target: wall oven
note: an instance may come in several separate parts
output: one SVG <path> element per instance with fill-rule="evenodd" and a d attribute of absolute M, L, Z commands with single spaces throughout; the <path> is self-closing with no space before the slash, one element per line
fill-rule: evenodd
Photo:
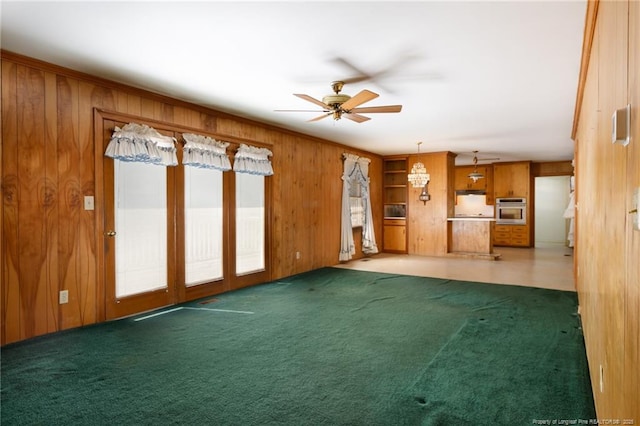
<path fill-rule="evenodd" d="M 526 198 L 496 198 L 496 224 L 509 224 L 526 225 Z"/>

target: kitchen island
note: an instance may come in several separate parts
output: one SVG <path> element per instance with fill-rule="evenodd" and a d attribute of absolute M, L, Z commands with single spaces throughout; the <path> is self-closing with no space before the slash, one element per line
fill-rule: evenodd
<path fill-rule="evenodd" d="M 491 217 L 468 216 L 448 218 L 448 253 L 453 256 L 466 257 L 493 260 L 499 259 L 500 255 L 493 252 L 493 235 L 495 224 L 495 219 Z"/>

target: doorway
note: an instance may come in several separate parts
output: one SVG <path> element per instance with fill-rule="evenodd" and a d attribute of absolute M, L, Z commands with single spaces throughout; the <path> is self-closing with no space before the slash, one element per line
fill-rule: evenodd
<path fill-rule="evenodd" d="M 564 213 L 568 205 L 570 197 L 570 176 L 535 177 L 535 246 L 545 245 L 558 246 L 563 246 L 567 245 L 567 237 L 569 230 L 569 221 L 564 217 Z"/>
<path fill-rule="evenodd" d="M 113 319 L 220 293 L 268 281 L 270 277 L 269 229 L 270 189 L 271 180 L 267 177 L 181 165 L 183 141 L 181 129 L 163 127 L 162 123 L 146 123 L 157 131 L 176 140 L 178 166 L 167 166 L 115 159 L 103 155 L 115 128 L 126 125 L 127 121 L 105 114 L 96 125 L 96 135 L 101 135 L 103 150 L 96 153 L 96 167 L 101 169 L 103 180 L 102 194 L 104 209 L 99 213 L 97 226 L 104 237 L 102 287 L 104 291 L 104 319 Z M 230 143 L 229 152 L 239 145 Z"/>

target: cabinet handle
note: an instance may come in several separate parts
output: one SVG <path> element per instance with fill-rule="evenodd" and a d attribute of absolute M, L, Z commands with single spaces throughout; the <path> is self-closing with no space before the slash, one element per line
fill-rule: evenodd
<path fill-rule="evenodd" d="M 112 237 L 116 236 L 116 231 L 110 230 L 104 233 L 105 236 Z"/>

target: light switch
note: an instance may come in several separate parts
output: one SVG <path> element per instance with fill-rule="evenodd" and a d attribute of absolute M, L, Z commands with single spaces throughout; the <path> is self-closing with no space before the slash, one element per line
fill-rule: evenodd
<path fill-rule="evenodd" d="M 619 109 L 615 111 L 612 116 L 612 143 L 618 143 L 627 146 L 630 142 L 630 117 L 630 109 L 631 111 L 630 104 L 623 108 Z"/>
<path fill-rule="evenodd" d="M 94 205 L 94 197 L 92 196 L 85 196 L 84 199 L 84 209 L 87 210 L 94 210 L 95 206 Z"/>

